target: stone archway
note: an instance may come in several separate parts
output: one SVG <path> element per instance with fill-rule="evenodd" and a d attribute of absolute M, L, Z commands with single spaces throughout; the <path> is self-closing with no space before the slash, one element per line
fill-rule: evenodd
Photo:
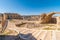
<path fill-rule="evenodd" d="M 51 22 L 56 23 L 57 23 L 57 20 L 55 16 L 55 18 L 51 17 L 55 14 L 60 14 L 59 12 L 55 13 L 57 12 L 51 12 L 53 13 L 46 14 L 42 14 L 40 20 L 39 18 L 40 23 L 44 24 L 45 23 L 53 23 Z"/>

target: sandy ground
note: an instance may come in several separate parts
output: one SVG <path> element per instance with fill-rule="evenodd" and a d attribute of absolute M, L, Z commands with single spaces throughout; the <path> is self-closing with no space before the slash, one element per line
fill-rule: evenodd
<path fill-rule="evenodd" d="M 37 40 L 60 40 L 60 36 L 58 35 L 60 35 L 60 31 L 56 30 L 43 30 L 44 27 L 38 28 L 33 28 L 29 29 L 31 28 L 21 27 L 16 27 L 15 23 L 8 21 L 8 24 L 6 30 L 10 30 L 18 32 L 15 34 L 15 32 L 8 35 L 15 35 L 15 36 L 19 34 L 19 33 L 26 34 L 31 33 L 33 37 Z M 5 39 L 7 40 L 6 38 L 8 38 L 8 40 L 10 40 L 11 39 L 12 40 L 16 40 L 12 37 L 6 37 Z M 47 27 L 48 27 L 48 26 L 47 25 Z"/>

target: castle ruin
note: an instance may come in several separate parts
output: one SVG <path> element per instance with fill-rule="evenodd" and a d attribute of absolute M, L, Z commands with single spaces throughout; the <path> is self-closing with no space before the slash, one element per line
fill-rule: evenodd
<path fill-rule="evenodd" d="M 60 13 L 57 13 L 53 12 L 51 13 L 39 15 L 35 15 L 27 16 L 23 16 L 16 13 L 6 13 L 2 14 L 2 26 L 3 26 L 5 21 L 9 19 L 17 19 L 21 20 L 34 21 L 39 21 L 40 24 L 51 23 L 60 24 L 60 17 L 53 17 L 54 14 L 60 14 Z"/>

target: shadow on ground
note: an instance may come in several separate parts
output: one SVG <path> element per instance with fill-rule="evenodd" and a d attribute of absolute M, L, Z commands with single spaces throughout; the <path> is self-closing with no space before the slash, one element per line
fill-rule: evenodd
<path fill-rule="evenodd" d="M 36 38 L 31 35 L 33 34 L 19 34 L 15 36 L 13 35 L 0 35 L 0 40 L 38 40 Z"/>

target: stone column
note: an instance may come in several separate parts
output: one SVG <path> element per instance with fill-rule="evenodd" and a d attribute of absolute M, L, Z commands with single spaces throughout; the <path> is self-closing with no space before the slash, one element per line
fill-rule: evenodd
<path fill-rule="evenodd" d="M 7 15 L 5 14 L 3 14 L 2 19 L 2 27 L 1 34 L 3 32 L 5 24 L 7 17 Z"/>
<path fill-rule="evenodd" d="M 57 17 L 57 28 L 60 28 L 60 17 Z"/>
<path fill-rule="evenodd" d="M 2 27 L 3 27 L 7 18 L 7 15 L 5 14 L 3 14 L 2 19 Z"/>

